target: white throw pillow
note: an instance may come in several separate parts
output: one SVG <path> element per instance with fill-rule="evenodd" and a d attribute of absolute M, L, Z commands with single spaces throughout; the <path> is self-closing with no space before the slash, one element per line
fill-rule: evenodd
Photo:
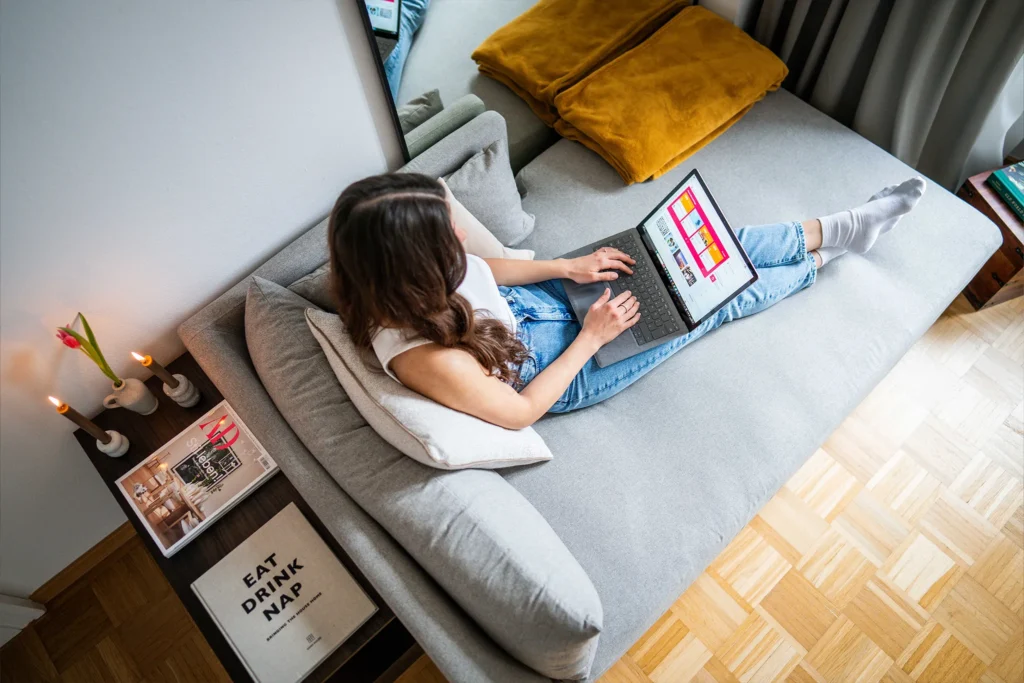
<path fill-rule="evenodd" d="M 427 466 L 447 470 L 471 468 L 494 469 L 551 460 L 553 454 L 533 428 L 509 430 L 441 405 L 409 389 L 376 368 L 369 367 L 362 354 L 352 341 L 339 317 L 310 307 L 306 312 L 306 321 L 323 350 L 340 383 L 360 413 L 379 435 L 404 454 Z"/>
<path fill-rule="evenodd" d="M 454 195 L 443 178 L 438 178 L 445 190 L 447 201 L 455 224 L 463 230 L 467 236 L 465 247 L 466 252 L 483 258 L 500 258 L 526 260 L 533 260 L 535 255 L 533 250 L 516 249 L 505 246 L 477 219 L 465 207 Z"/>

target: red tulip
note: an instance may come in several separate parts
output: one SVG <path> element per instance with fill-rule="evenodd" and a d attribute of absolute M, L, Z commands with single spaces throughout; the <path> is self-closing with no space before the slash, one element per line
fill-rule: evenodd
<path fill-rule="evenodd" d="M 63 344 L 72 349 L 76 349 L 81 347 L 81 343 L 73 336 L 62 330 L 58 329 L 57 337 Z"/>

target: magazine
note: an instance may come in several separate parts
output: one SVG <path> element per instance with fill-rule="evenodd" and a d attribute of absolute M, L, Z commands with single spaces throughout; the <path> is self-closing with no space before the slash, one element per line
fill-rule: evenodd
<path fill-rule="evenodd" d="M 226 401 L 222 401 L 176 437 L 117 480 L 118 487 L 165 556 L 170 557 L 277 471 L 277 465 Z"/>
<path fill-rule="evenodd" d="M 295 683 L 308 675 L 376 612 L 377 608 L 296 506 L 292 502 L 193 583 L 192 588 L 256 683 Z"/>

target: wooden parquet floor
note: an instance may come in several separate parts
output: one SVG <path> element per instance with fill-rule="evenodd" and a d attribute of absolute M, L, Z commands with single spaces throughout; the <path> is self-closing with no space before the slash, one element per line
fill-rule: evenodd
<path fill-rule="evenodd" d="M 975 313 L 961 296 L 857 409 L 648 632 L 602 677 L 601 683 L 742 683 L 777 681 L 793 683 L 1022 683 L 1024 672 L 1024 298 Z M 430 661 L 423 657 L 399 679 L 404 683 L 433 683 L 444 679 Z"/>
<path fill-rule="evenodd" d="M 135 536 L 110 556 L 46 605 L 47 613 L 0 649 L 0 682 L 5 683 L 230 683 L 230 678 L 139 538 Z"/>

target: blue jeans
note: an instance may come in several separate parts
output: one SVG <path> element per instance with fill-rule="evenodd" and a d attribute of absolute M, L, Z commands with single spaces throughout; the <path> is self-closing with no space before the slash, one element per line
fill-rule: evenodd
<path fill-rule="evenodd" d="M 737 231 L 737 237 L 758 271 L 759 279 L 711 317 L 689 333 L 605 368 L 600 368 L 592 357 L 548 412 L 560 413 L 590 406 L 617 394 L 685 346 L 726 322 L 757 313 L 786 297 L 809 286 L 815 281 L 816 267 L 812 256 L 806 252 L 804 230 L 799 222 L 743 228 Z M 498 287 L 518 322 L 517 335 L 531 352 L 519 370 L 523 387 L 565 351 L 581 330 L 560 281 L 552 280 L 531 285 L 515 287 Z"/>
<path fill-rule="evenodd" d="M 414 39 L 414 35 L 422 23 L 429 6 L 431 0 L 403 0 L 400 19 L 399 38 L 390 54 L 383 64 L 384 70 L 395 106 L 402 106 L 398 101 L 398 93 L 405 64 Z"/>

